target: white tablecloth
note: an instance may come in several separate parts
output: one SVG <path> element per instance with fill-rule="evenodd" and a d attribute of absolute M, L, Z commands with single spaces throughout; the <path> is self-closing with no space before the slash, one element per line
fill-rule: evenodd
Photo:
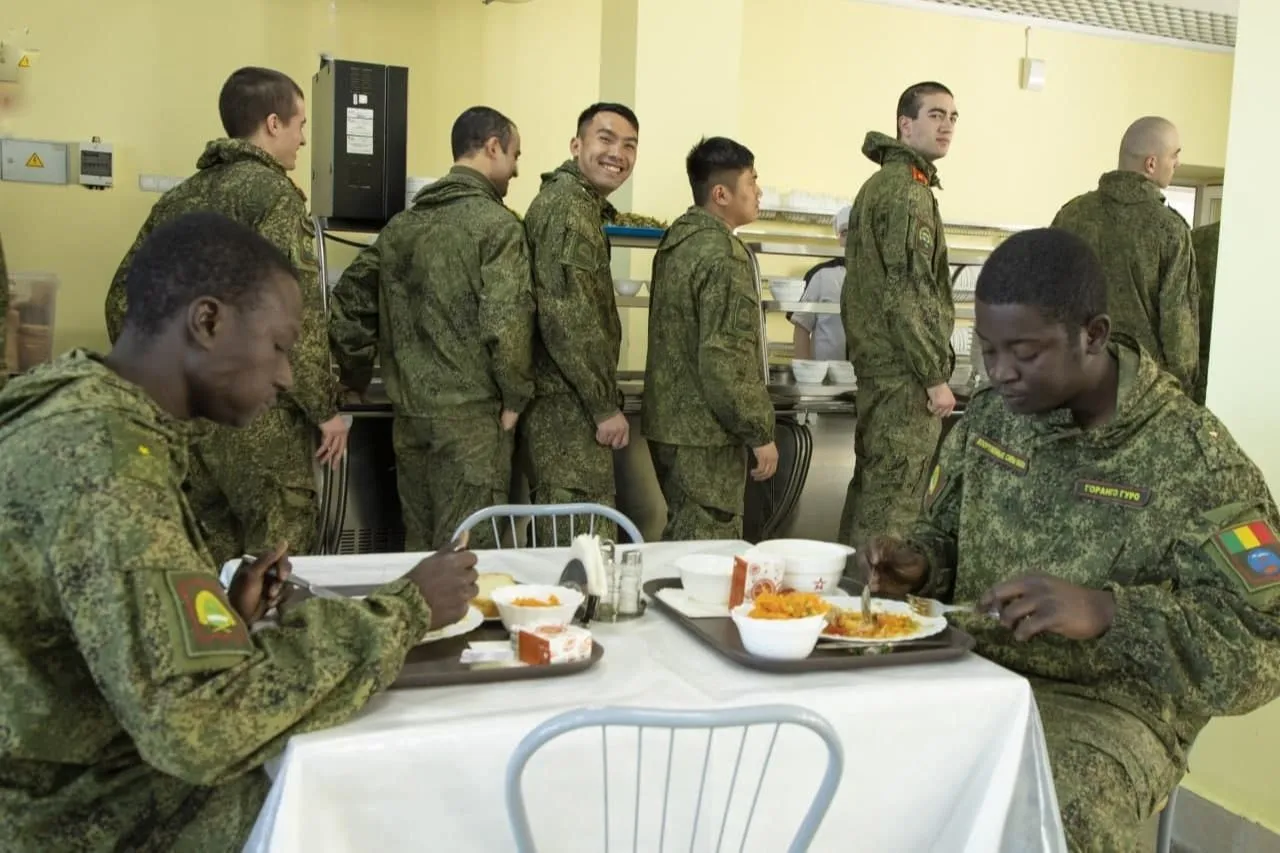
<path fill-rule="evenodd" d="M 973 655 L 947 663 L 785 676 L 745 669 L 717 656 L 653 607 L 637 622 L 592 626 L 606 656 L 585 673 L 559 679 L 394 691 L 376 697 L 356 719 L 334 729 L 295 737 L 273 769 L 276 780 L 246 850 L 276 853 L 368 851 L 513 851 L 503 796 L 505 767 L 517 743 L 541 721 L 573 707 L 607 704 L 675 708 L 704 708 L 779 702 L 799 704 L 827 717 L 844 741 L 845 775 L 812 849 L 966 853 L 1065 851 L 1043 737 L 1028 681 Z M 543 851 L 602 853 L 603 843 L 601 746 L 599 732 L 565 736 L 543 748 L 525 770 L 525 795 L 536 836 Z M 779 736 L 746 850 L 783 851 L 818 783 L 826 751 L 807 731 Z M 398 577 L 422 557 L 408 554 L 294 558 L 294 571 L 319 584 L 378 583 Z M 618 731 L 610 735 L 611 836 L 617 849 L 629 849 L 635 800 L 636 736 Z M 640 850 L 656 850 L 667 733 L 650 731 L 645 740 Z M 567 558 L 565 548 L 534 551 L 479 552 L 481 570 L 508 572 L 524 582 L 555 582 Z M 719 812 L 705 805 L 696 849 L 712 850 L 737 742 L 730 749 L 718 734 L 712 764 L 709 798 L 721 797 Z M 676 575 L 671 561 L 685 552 L 740 553 L 746 543 L 657 543 L 643 546 L 645 579 Z M 696 789 L 707 736 L 687 731 L 676 737 L 672 796 Z M 668 816 L 675 829 L 665 839 L 672 849 L 689 849 L 691 796 L 683 812 Z M 743 760 L 763 753 L 764 734 L 748 738 Z M 727 850 L 738 847 L 732 824 L 725 837 Z"/>

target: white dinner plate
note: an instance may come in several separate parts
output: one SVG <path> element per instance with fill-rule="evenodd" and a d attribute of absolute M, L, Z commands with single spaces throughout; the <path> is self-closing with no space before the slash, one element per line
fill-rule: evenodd
<path fill-rule="evenodd" d="M 933 636 L 945 630 L 949 626 L 945 617 L 927 617 L 914 613 L 905 602 L 885 599 L 871 598 L 872 613 L 900 614 L 911 615 L 920 625 L 915 632 L 890 639 L 874 639 L 850 637 L 823 632 L 820 636 L 821 640 L 857 645 L 885 645 L 913 641 Z M 825 600 L 836 608 L 858 612 L 861 608 L 860 598 L 848 596 L 830 596 Z"/>
<path fill-rule="evenodd" d="M 474 630 L 482 625 L 484 621 L 483 613 L 475 606 L 469 606 L 467 614 L 459 621 L 440 629 L 428 633 L 419 641 L 419 645 L 438 641 L 462 635 Z"/>

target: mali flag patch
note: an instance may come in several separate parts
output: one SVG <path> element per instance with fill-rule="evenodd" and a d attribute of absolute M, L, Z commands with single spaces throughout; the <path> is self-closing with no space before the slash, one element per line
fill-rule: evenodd
<path fill-rule="evenodd" d="M 1280 585 L 1280 539 L 1269 523 L 1262 519 L 1233 526 L 1216 534 L 1214 540 L 1216 546 L 1251 591 L 1258 591 Z"/>

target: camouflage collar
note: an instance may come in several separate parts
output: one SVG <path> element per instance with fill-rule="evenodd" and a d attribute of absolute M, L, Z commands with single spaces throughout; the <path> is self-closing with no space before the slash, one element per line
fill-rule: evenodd
<path fill-rule="evenodd" d="M 1064 408 L 1033 417 L 1035 431 L 1044 437 L 1065 437 L 1069 435 L 1084 434 L 1090 436 L 1090 440 L 1105 445 L 1126 437 L 1146 420 L 1148 393 L 1161 379 L 1162 374 L 1155 361 L 1131 338 L 1120 333 L 1114 333 L 1107 349 L 1117 359 L 1119 372 L 1115 413 L 1111 421 L 1087 431 L 1081 429 L 1075 422 L 1071 410 Z"/>
<path fill-rule="evenodd" d="M 196 164 L 198 170 L 204 170 L 215 166 L 247 161 L 255 162 L 264 165 L 279 175 L 288 179 L 288 173 L 282 164 L 271 155 L 248 140 L 222 138 L 209 141 Z M 290 184 L 305 202 L 305 193 L 290 179 Z"/>
<path fill-rule="evenodd" d="M 936 166 L 913 149 L 896 139 L 880 132 L 872 131 L 866 135 L 861 151 L 867 158 L 882 166 L 892 163 L 903 163 L 922 174 L 930 187 L 941 189 Z"/>
<path fill-rule="evenodd" d="M 1165 205 L 1165 198 L 1159 187 L 1144 175 L 1134 172 L 1122 170 L 1115 170 L 1103 174 L 1100 178 L 1098 186 L 1100 192 L 1110 198 L 1123 203 L 1140 203 L 1146 201 L 1153 201 Z"/>
<path fill-rule="evenodd" d="M 602 220 L 608 222 L 613 222 L 616 218 L 618 210 L 592 186 L 582 173 L 576 161 L 569 158 L 552 172 L 543 175 L 544 181 L 555 179 L 558 175 L 564 175 L 571 179 L 577 186 L 581 187 L 598 206 Z"/>
<path fill-rule="evenodd" d="M 494 184 L 482 173 L 468 166 L 455 165 L 450 168 L 448 173 L 450 177 L 484 192 L 495 201 L 501 204 L 503 200 Z"/>

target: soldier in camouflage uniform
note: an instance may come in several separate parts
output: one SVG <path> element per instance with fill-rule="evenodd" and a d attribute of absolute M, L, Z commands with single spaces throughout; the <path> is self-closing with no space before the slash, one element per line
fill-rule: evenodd
<path fill-rule="evenodd" d="M 107 328 L 113 343 L 120 334 L 126 307 L 125 281 L 134 254 L 148 234 L 159 225 L 183 213 L 204 210 L 215 211 L 251 227 L 285 252 L 300 271 L 304 298 L 304 332 L 293 354 L 294 389 L 246 431 L 213 427 L 195 436 L 189 481 L 189 499 L 216 559 L 224 560 L 261 552 L 284 539 L 295 553 L 310 553 L 315 544 L 319 512 L 313 459 L 337 465 L 346 447 L 347 425 L 337 413 L 337 387 L 330 368 L 323 302 L 315 254 L 315 235 L 303 193 L 287 176 L 304 141 L 305 106 L 301 89 L 285 75 L 267 69 L 245 68 L 232 74 L 221 91 L 219 109 L 228 138 L 210 142 L 197 163 L 198 172 L 164 195 L 156 204 L 110 286 L 106 302 Z M 319 453 L 314 447 L 318 430 L 320 439 Z"/>
<path fill-rule="evenodd" d="M 1132 337 L 1191 394 L 1195 388 L 1199 359 L 1199 288 L 1191 237 L 1187 222 L 1167 204 L 1161 190 L 1168 187 L 1179 162 L 1180 146 L 1177 129 L 1164 118 L 1149 117 L 1138 120 L 1127 130 L 1121 144 L 1118 169 L 1101 175 L 1098 188 L 1067 202 L 1052 223 L 1083 238 L 1099 256 L 1107 276 L 1111 312 L 1116 330 Z"/>
<path fill-rule="evenodd" d="M 977 285 L 977 325 L 992 385 L 978 393 L 944 443 L 920 519 L 904 543 L 876 539 L 859 559 L 875 568 L 872 587 L 890 595 L 911 591 L 978 606 L 955 621 L 976 638 L 978 653 L 1029 678 L 1039 707 L 1069 847 L 1077 852 L 1137 850 L 1142 825 L 1186 773 L 1188 749 L 1211 716 L 1246 714 L 1280 695 L 1280 517 L 1261 473 L 1212 414 L 1187 398 L 1171 377 L 1129 338 L 1110 336 L 1104 269 L 1084 241 L 1058 229 L 1043 229 L 1015 234 L 990 255 Z"/>
<path fill-rule="evenodd" d="M 429 630 L 458 620 L 475 592 L 474 554 L 446 552 L 374 591 L 364 602 L 312 599 L 287 609 L 280 629 L 249 630 L 281 597 L 289 566 L 281 547 L 265 552 L 224 590 L 182 491 L 190 417 L 205 417 L 230 426 L 246 424 L 292 383 L 288 352 L 299 338 L 303 303 L 290 259 L 253 231 L 216 214 L 196 212 L 160 225 L 137 251 L 126 285 L 130 305 L 117 343 L 109 357 L 74 351 L 11 382 L 0 397 L 0 573 L 6 580 L 0 610 L 0 846 L 11 853 L 75 850 L 182 851 L 221 853 L 241 850 L 271 786 L 262 764 L 282 751 L 291 735 L 342 723 L 398 676 L 408 650 Z"/>
<path fill-rule="evenodd" d="M 508 502 L 515 426 L 533 394 L 532 365 L 533 302 L 529 256 L 523 227 L 502 201 L 516 172 L 520 148 L 519 131 L 507 117 L 485 106 L 466 110 L 452 126 L 454 165 L 448 176 L 419 191 L 410 208 L 394 217 L 371 246 L 360 253 L 333 290 L 329 337 L 346 386 L 360 391 L 369 384 L 376 356 L 396 415 L 393 431 L 399 492 L 409 551 L 447 546 L 455 528 L 475 510 Z M 484 547 L 495 545 L 488 525 L 476 529 L 473 544 Z"/>
<path fill-rule="evenodd" d="M 601 102 L 588 107 L 579 117 L 577 133 L 571 143 L 572 158 L 542 177 L 542 185 L 524 219 L 532 256 L 537 323 L 534 339 L 535 396 L 520 424 L 521 445 L 534 502 L 545 504 L 589 501 L 611 506 L 616 503 L 612 452 L 628 445 L 629 429 L 616 379 L 621 343 L 621 324 L 615 301 L 608 243 L 602 229 L 617 213 L 606 199 L 628 179 L 635 164 L 639 122 L 629 107 Z M 602 536 L 616 536 L 612 523 L 596 528 Z"/>
<path fill-rule="evenodd" d="M 776 471 L 777 449 L 774 443 L 774 412 L 763 369 L 760 315 L 753 260 L 733 230 L 757 219 L 760 193 L 752 152 L 735 141 L 719 137 L 700 141 L 686 158 L 694 205 L 667 229 L 653 261 L 642 427 L 668 509 L 664 541 L 741 539 L 749 452 L 756 454 L 755 480 L 766 480 Z"/>
<path fill-rule="evenodd" d="M 935 162 L 948 152 L 957 117 L 954 100 L 949 90 L 937 83 L 921 83 L 908 88 L 898 101 L 898 139 L 874 132 L 868 134 L 861 151 L 882 168 L 862 186 L 853 206 L 846 245 L 846 277 L 840 306 L 851 358 L 858 377 L 855 465 L 841 520 L 839 539 L 858 548 L 872 532 L 905 531 L 918 512 L 927 480 L 927 468 L 938 444 L 942 419 L 952 412 L 956 402 L 948 384 L 955 364 L 950 339 L 954 324 L 954 309 L 943 225 L 932 190 L 939 186 Z"/>
<path fill-rule="evenodd" d="M 1192 238 L 1199 289 L 1199 355 L 1197 376 L 1193 398 L 1202 405 L 1206 403 L 1208 365 L 1217 264 L 1220 223 L 1215 223 L 1192 230 Z"/>

